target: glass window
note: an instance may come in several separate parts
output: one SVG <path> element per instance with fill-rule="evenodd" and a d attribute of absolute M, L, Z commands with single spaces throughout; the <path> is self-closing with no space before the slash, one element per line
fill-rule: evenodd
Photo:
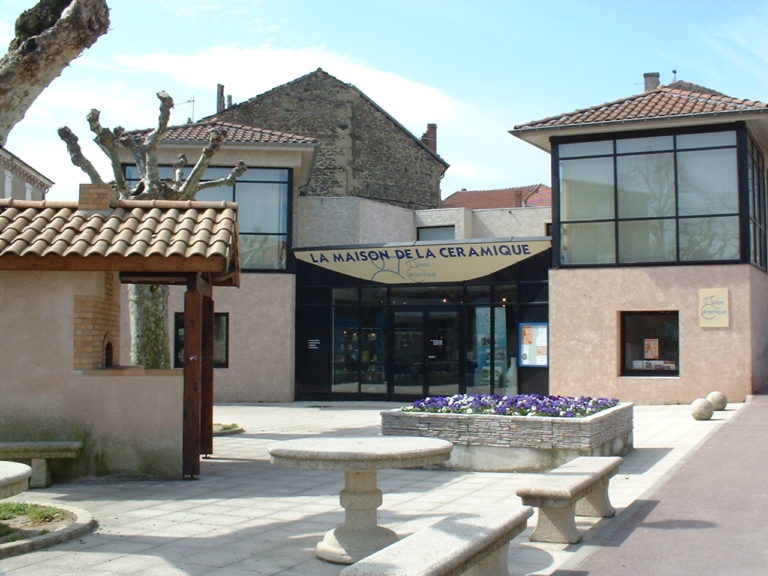
<path fill-rule="evenodd" d="M 739 225 L 738 216 L 726 217 L 689 218 L 680 220 L 680 261 L 708 261 L 739 260 Z"/>
<path fill-rule="evenodd" d="M 677 311 L 664 311 L 660 312 L 621 312 L 622 375 L 645 375 L 666 376 L 679 374 L 679 324 Z"/>
<path fill-rule="evenodd" d="M 238 203 L 238 223 L 240 234 L 240 264 L 242 270 L 284 270 L 287 266 L 287 256 L 290 240 L 290 208 L 291 173 L 290 169 L 278 169 L 250 168 L 231 186 L 222 186 L 200 190 L 196 195 L 196 201 L 234 201 Z M 225 177 L 231 172 L 231 167 L 211 166 L 206 170 L 203 181 L 209 181 Z M 130 187 L 135 185 L 139 176 L 135 166 L 127 165 L 124 170 Z M 169 166 L 160 166 L 160 178 L 173 178 L 173 169 Z"/>
<path fill-rule="evenodd" d="M 613 153 L 613 142 L 610 140 L 603 141 L 583 142 L 568 144 L 563 144 L 559 146 L 558 150 L 560 158 L 566 158 L 592 156 L 609 155 Z"/>
<path fill-rule="evenodd" d="M 659 154 L 647 154 L 618 157 L 617 162 L 618 214 L 619 218 L 635 218 L 675 216 L 675 194 L 674 155 L 669 152 Z"/>
<path fill-rule="evenodd" d="M 590 220 L 614 217 L 614 195 L 613 188 L 614 184 L 613 159 L 609 157 L 572 160 L 565 160 L 560 162 L 560 216 L 563 221 Z"/>
<path fill-rule="evenodd" d="M 678 153 L 678 190 L 680 215 L 738 214 L 738 185 L 736 148 L 733 149 L 704 150 Z"/>
<path fill-rule="evenodd" d="M 228 337 L 229 313 L 214 313 L 214 368 L 228 368 Z M 183 368 L 184 364 L 184 313 L 175 313 L 174 318 L 174 368 Z"/>
<path fill-rule="evenodd" d="M 673 149 L 673 136 L 661 136 L 659 137 L 635 138 L 619 139 L 616 143 L 616 150 L 617 154 L 624 154 L 645 152 L 669 150 Z"/>
<path fill-rule="evenodd" d="M 658 262 L 666 262 L 675 261 L 677 244 L 676 239 L 675 219 L 667 220 L 649 220 L 623 221 L 619 222 L 619 263 Z"/>
<path fill-rule="evenodd" d="M 676 136 L 676 145 L 678 149 L 686 149 L 712 147 L 729 147 L 736 146 L 736 131 L 722 131 L 720 132 L 712 132 L 688 134 L 684 134 Z"/>
<path fill-rule="evenodd" d="M 333 289 L 333 305 L 346 304 L 358 305 L 358 292 L 357 287 L 339 287 Z"/>
<path fill-rule="evenodd" d="M 12 198 L 13 194 L 13 173 L 5 169 L 4 176 L 4 185 L 3 198 Z"/>
<path fill-rule="evenodd" d="M 613 222 L 588 222 L 582 223 L 562 224 L 561 231 L 560 262 L 566 264 L 615 264 L 615 234 Z"/>
<path fill-rule="evenodd" d="M 451 240 L 455 239 L 455 227 L 452 225 L 450 226 L 419 227 L 417 230 L 417 241 L 430 241 Z"/>
<path fill-rule="evenodd" d="M 558 145 L 559 169 L 559 236 L 555 249 L 562 265 L 603 265 L 705 261 L 732 261 L 741 259 L 739 167 L 736 130 L 715 132 L 615 139 L 615 154 L 605 139 L 592 143 L 571 143 Z M 750 215 L 765 210 L 764 171 L 749 169 L 748 186 L 754 191 L 749 201 Z M 764 261 L 761 225 L 752 220 L 750 233 L 752 260 Z M 593 156 L 583 157 L 585 152 L 592 152 Z M 754 156 L 760 158 L 763 153 L 759 150 Z"/>

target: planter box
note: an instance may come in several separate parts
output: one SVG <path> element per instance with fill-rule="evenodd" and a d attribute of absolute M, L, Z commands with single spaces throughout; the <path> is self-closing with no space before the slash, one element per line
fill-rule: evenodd
<path fill-rule="evenodd" d="M 633 448 L 633 404 L 625 403 L 584 418 L 563 418 L 410 412 L 404 412 L 399 409 L 382 412 L 382 435 L 426 436 L 450 440 L 454 445 L 450 460 L 438 467 L 457 470 L 492 471 L 536 471 L 554 468 L 578 456 L 607 456 L 624 455 Z"/>

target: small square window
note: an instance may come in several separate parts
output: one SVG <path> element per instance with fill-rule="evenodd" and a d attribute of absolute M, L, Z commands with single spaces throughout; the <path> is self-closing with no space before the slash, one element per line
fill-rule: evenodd
<path fill-rule="evenodd" d="M 621 313 L 622 375 L 659 376 L 679 375 L 679 323 L 677 311 L 661 311 L 659 312 L 625 312 Z"/>
<path fill-rule="evenodd" d="M 214 368 L 228 368 L 228 335 L 229 313 L 214 313 Z M 184 363 L 183 355 L 184 353 L 184 313 L 175 313 L 174 320 L 174 368 L 184 368 Z"/>
<path fill-rule="evenodd" d="M 432 241 L 451 240 L 455 239 L 455 226 L 449 226 L 419 227 L 417 230 L 417 241 Z"/>

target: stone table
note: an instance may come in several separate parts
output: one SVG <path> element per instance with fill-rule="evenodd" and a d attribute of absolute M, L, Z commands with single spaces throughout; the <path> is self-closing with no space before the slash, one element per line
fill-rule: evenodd
<path fill-rule="evenodd" d="M 0 499 L 7 498 L 25 491 L 29 488 L 29 482 L 31 475 L 31 468 L 27 465 L 14 462 L 0 461 Z"/>
<path fill-rule="evenodd" d="M 340 504 L 345 510 L 345 524 L 328 532 L 316 548 L 316 555 L 321 559 L 340 564 L 351 564 L 397 541 L 398 537 L 394 531 L 378 525 L 377 510 L 382 502 L 382 494 L 377 485 L 377 470 L 399 468 L 415 468 L 442 462 L 449 458 L 453 444 L 445 440 L 422 437 L 371 436 L 367 437 L 318 437 L 283 441 L 268 447 L 272 463 L 281 466 L 304 469 L 345 471 L 345 487 L 340 493 Z"/>

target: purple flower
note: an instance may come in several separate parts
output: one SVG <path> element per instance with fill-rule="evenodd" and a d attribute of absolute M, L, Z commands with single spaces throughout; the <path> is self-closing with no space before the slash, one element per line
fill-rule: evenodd
<path fill-rule="evenodd" d="M 408 412 L 417 412 L 471 414 L 483 414 L 577 418 L 584 417 L 617 405 L 620 400 L 613 398 L 593 398 L 585 396 L 571 397 L 533 394 L 529 395 L 507 395 L 489 394 L 459 395 L 445 397 L 428 397 L 414 402 L 401 410 Z"/>

